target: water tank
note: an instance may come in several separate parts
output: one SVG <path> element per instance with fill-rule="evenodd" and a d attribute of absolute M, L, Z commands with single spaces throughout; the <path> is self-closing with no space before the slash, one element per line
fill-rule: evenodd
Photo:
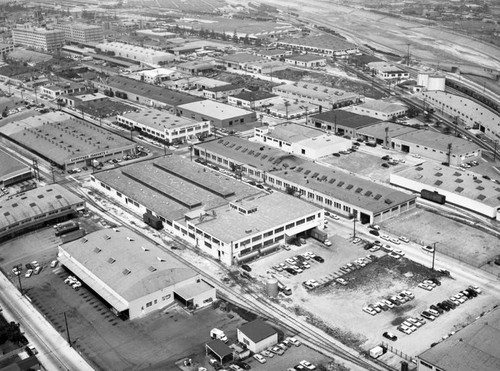
<path fill-rule="evenodd" d="M 269 278 L 266 283 L 266 292 L 269 297 L 277 297 L 277 296 L 279 292 L 278 282 L 277 280 L 273 278 Z"/>

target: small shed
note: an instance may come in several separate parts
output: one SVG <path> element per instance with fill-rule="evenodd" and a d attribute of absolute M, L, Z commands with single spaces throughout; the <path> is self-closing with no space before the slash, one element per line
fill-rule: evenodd
<path fill-rule="evenodd" d="M 237 337 L 239 342 L 246 344 L 247 348 L 251 350 L 252 352 L 257 353 L 278 343 L 278 334 L 275 329 L 261 319 L 259 319 L 246 323 L 237 330 Z"/>
<path fill-rule="evenodd" d="M 216 360 L 222 364 L 233 361 L 234 357 L 232 349 L 221 341 L 217 339 L 206 344 L 206 355 L 214 357 Z"/>

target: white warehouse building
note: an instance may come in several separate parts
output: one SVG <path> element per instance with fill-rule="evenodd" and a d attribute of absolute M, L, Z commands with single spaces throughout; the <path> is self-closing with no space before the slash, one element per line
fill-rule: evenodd
<path fill-rule="evenodd" d="M 202 280 L 199 274 L 179 261 L 173 258 L 160 248 L 134 232 L 125 228 L 102 229 L 91 233 L 80 239 L 59 246 L 58 260 L 75 275 L 101 297 L 115 314 L 127 316 L 131 319 L 136 319 L 169 305 L 175 300 L 184 306 L 193 308 L 206 306 L 216 299 L 216 289 Z"/>

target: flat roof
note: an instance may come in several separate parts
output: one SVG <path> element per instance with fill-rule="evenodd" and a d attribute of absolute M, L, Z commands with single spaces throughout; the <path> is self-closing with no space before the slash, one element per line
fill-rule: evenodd
<path fill-rule="evenodd" d="M 467 141 L 467 140 L 450 135 L 446 135 L 439 132 L 423 130 L 414 130 L 397 136 L 396 139 L 436 149 L 444 152 L 448 152 L 448 145 L 452 143 L 451 154 L 465 154 L 479 150 L 481 147 L 473 142 Z"/>
<path fill-rule="evenodd" d="M 98 99 L 106 99 L 107 97 L 106 95 L 102 94 L 97 92 L 97 93 L 86 94 L 71 96 L 83 102 L 85 102 L 90 101 Z"/>
<path fill-rule="evenodd" d="M 380 121 L 380 119 L 358 114 L 356 113 L 340 109 L 336 109 L 309 116 L 311 119 L 315 119 L 331 123 L 333 124 L 336 123 L 339 125 L 351 128 L 356 129 L 364 128 Z"/>
<path fill-rule="evenodd" d="M 107 43 L 101 43 L 96 45 L 97 48 L 104 50 L 117 50 L 129 52 L 134 53 L 138 53 L 142 55 L 147 55 L 159 57 L 164 57 L 172 60 L 176 57 L 171 53 L 143 47 L 124 43 L 120 42 L 109 42 Z"/>
<path fill-rule="evenodd" d="M 204 99 L 197 97 L 184 93 L 175 91 L 143 82 L 119 76 L 111 76 L 106 80 L 105 84 L 118 90 L 120 90 L 161 102 L 171 106 L 176 106 L 199 101 Z"/>
<path fill-rule="evenodd" d="M 178 106 L 179 109 L 184 109 L 201 114 L 202 115 L 220 120 L 230 119 L 236 117 L 247 115 L 256 114 L 252 111 L 250 111 L 240 108 L 231 106 L 227 104 L 222 103 L 210 100 L 203 100 L 190 103 L 184 104 Z"/>
<path fill-rule="evenodd" d="M 255 61 L 259 61 L 263 59 L 263 57 L 261 56 L 256 55 L 248 53 L 235 53 L 237 54 L 232 54 L 226 55 L 220 58 L 221 60 L 230 62 L 239 63 L 246 63 Z"/>
<path fill-rule="evenodd" d="M 29 170 L 31 167 L 27 165 L 12 156 L 6 152 L 0 150 L 0 181 L 7 177 L 9 177 L 14 174 L 22 171 Z"/>
<path fill-rule="evenodd" d="M 161 76 L 170 75 L 176 73 L 177 73 L 177 71 L 173 69 L 165 68 L 157 68 L 155 69 L 154 69 L 138 71 L 137 74 L 146 76 L 150 77 Z"/>
<path fill-rule="evenodd" d="M 314 138 L 324 135 L 325 133 L 324 131 L 311 126 L 308 126 L 291 122 L 285 122 L 285 123 L 269 126 L 268 133 L 265 135 L 277 139 L 292 143 L 296 143 L 307 139 Z"/>
<path fill-rule="evenodd" d="M 380 100 L 367 99 L 365 102 L 358 105 L 355 107 L 359 107 L 371 110 L 387 113 L 391 113 L 400 111 L 404 109 L 409 108 L 406 105 L 398 103 L 388 102 Z"/>
<path fill-rule="evenodd" d="M 229 355 L 233 355 L 233 349 L 231 349 L 228 345 L 224 344 L 221 340 L 217 339 L 216 339 L 206 343 L 206 347 L 210 348 L 213 352 L 217 354 L 221 359 Z"/>
<path fill-rule="evenodd" d="M 293 45 L 302 45 L 322 49 L 337 50 L 356 49 L 355 45 L 338 37 L 332 35 L 328 35 L 315 35 L 307 36 L 299 38 L 286 38 L 278 41 L 278 43 L 285 43 Z"/>
<path fill-rule="evenodd" d="M 446 339 L 420 354 L 418 358 L 447 371 L 496 371 L 500 370 L 500 349 L 498 342 L 500 331 L 500 308 L 496 308 Z"/>
<path fill-rule="evenodd" d="M 123 227 L 111 229 L 104 229 L 93 232 L 80 239 L 61 245 L 60 249 L 64 250 L 75 260 L 85 266 L 86 270 L 99 279 L 101 284 L 109 287 L 120 296 L 129 302 L 160 290 L 183 282 L 198 275 L 196 272 L 168 254 L 162 249 L 131 230 Z"/>
<path fill-rule="evenodd" d="M 154 159 L 95 173 L 95 178 L 101 181 L 140 203 L 157 214 L 171 220 L 183 219 L 185 214 L 193 210 L 215 208 L 236 199 L 256 194 L 260 192 L 253 187 L 194 162 L 179 156 L 171 155 L 171 156 Z"/>
<path fill-rule="evenodd" d="M 258 55 L 269 56 L 276 56 L 283 55 L 287 52 L 285 50 L 281 49 L 264 49 L 254 52 Z"/>
<path fill-rule="evenodd" d="M 224 84 L 226 85 L 221 85 L 213 87 L 208 88 L 206 89 L 207 91 L 216 92 L 221 92 L 234 90 L 243 88 L 242 86 L 238 86 L 230 84 Z"/>
<path fill-rule="evenodd" d="M 57 210 L 61 208 L 75 205 L 84 201 L 80 198 L 56 183 L 55 184 L 37 188 L 31 190 L 6 197 L 0 198 L 0 226 L 5 226 L 13 224 L 53 210 Z"/>
<path fill-rule="evenodd" d="M 244 91 L 238 94 L 232 96 L 235 98 L 243 100 L 252 102 L 275 97 L 278 95 L 264 91 L 260 90 L 256 91 Z"/>
<path fill-rule="evenodd" d="M 395 175 L 414 181 L 438 190 L 441 189 L 484 204 L 489 206 L 496 207 L 500 206 L 500 187 L 497 183 L 482 178 L 481 174 L 475 174 L 468 171 L 464 172 L 451 167 L 440 165 L 430 162 L 424 162 L 422 164 L 399 171 Z"/>
<path fill-rule="evenodd" d="M 142 110 L 138 112 L 131 112 L 120 115 L 119 116 L 139 123 L 146 126 L 161 131 L 195 125 L 196 121 L 186 118 L 175 115 L 167 111 L 163 111 L 151 108 L 151 109 Z"/>
<path fill-rule="evenodd" d="M 290 221 L 322 210 L 320 208 L 297 198 L 279 192 L 275 192 L 268 194 L 263 192 L 260 194 L 251 196 L 237 201 L 233 201 L 233 204 L 249 209 L 256 208 L 256 211 L 248 214 L 243 214 L 229 205 L 225 205 L 218 208 L 214 208 L 215 213 L 204 217 L 201 222 L 197 219 L 191 220 L 196 227 L 226 243 L 239 240 L 279 225 L 285 224 Z"/>
<path fill-rule="evenodd" d="M 324 60 L 326 57 L 318 55 L 312 54 L 296 54 L 298 55 L 294 55 L 286 56 L 285 59 L 307 62 L 311 61 Z"/>
<path fill-rule="evenodd" d="M 183 299 L 188 300 L 215 288 L 203 280 L 200 280 L 195 282 L 189 283 L 176 288 L 176 294 L 182 297 Z"/>
<path fill-rule="evenodd" d="M 218 139 L 197 144 L 195 146 L 232 159 L 236 162 L 249 165 L 295 183 L 305 188 L 309 188 L 345 202 L 376 213 L 384 211 L 404 202 L 415 199 L 415 196 L 394 189 L 350 174 L 336 168 L 324 166 L 309 160 L 295 156 L 276 148 L 259 143 L 252 142 L 235 136 L 227 136 L 222 139 Z"/>
<path fill-rule="evenodd" d="M 392 64 L 388 63 L 384 61 L 374 61 L 368 63 L 368 66 L 382 72 L 405 72 L 404 70 Z"/>
<path fill-rule="evenodd" d="M 253 320 L 255 321 L 245 323 L 240 327 L 240 331 L 242 332 L 255 343 L 257 343 L 273 335 L 277 334 L 277 331 L 267 323 L 260 319 Z"/>
<path fill-rule="evenodd" d="M 357 133 L 361 135 L 365 135 L 369 137 L 378 138 L 385 138 L 386 134 L 386 129 L 388 129 L 388 133 L 390 138 L 394 138 L 404 134 L 410 133 L 419 130 L 413 127 L 395 123 L 389 122 L 381 122 L 371 125 L 358 129 Z M 371 118 L 368 116 L 362 116 L 364 117 Z M 374 120 L 379 121 L 378 118 Z"/>
<path fill-rule="evenodd" d="M 26 128 L 20 132 L 11 135 L 11 138 L 17 142 L 22 144 L 60 165 L 71 159 L 87 155 L 92 155 L 98 153 L 136 146 L 134 142 L 122 137 L 91 123 L 69 116 L 69 119 L 61 122 L 45 122 L 39 126 L 31 128 Z"/>
<path fill-rule="evenodd" d="M 343 90 L 312 83 L 306 82 L 294 82 L 296 83 L 285 84 L 273 87 L 273 92 L 278 93 L 278 94 L 282 92 L 289 93 L 294 95 L 298 95 L 299 100 L 301 96 L 312 97 L 318 99 L 337 101 L 343 100 L 354 99 L 360 95 L 352 92 L 348 92 Z"/>

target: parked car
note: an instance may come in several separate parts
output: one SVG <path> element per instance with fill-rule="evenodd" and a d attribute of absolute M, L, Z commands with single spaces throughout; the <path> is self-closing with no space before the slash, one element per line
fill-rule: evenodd
<path fill-rule="evenodd" d="M 366 306 L 368 307 L 363 307 L 362 310 L 367 313 L 373 316 L 377 314 L 377 313 L 373 308 Z"/>
<path fill-rule="evenodd" d="M 424 251 L 433 253 L 434 251 L 434 247 L 432 246 L 426 245 L 428 246 L 422 246 L 422 248 Z"/>
<path fill-rule="evenodd" d="M 421 314 L 422 317 L 431 321 L 434 321 L 435 320 L 435 316 L 434 316 L 430 313 L 427 311 L 423 311 Z"/>
<path fill-rule="evenodd" d="M 380 234 L 378 230 L 372 229 L 368 231 L 370 232 L 369 233 L 375 236 L 380 236 Z"/>
<path fill-rule="evenodd" d="M 384 332 L 382 336 L 390 340 L 395 341 L 397 340 L 397 336 L 393 334 L 390 332 Z"/>
<path fill-rule="evenodd" d="M 33 271 L 32 269 L 28 269 L 26 273 L 25 272 L 25 277 L 27 278 L 31 277 L 32 273 L 33 275 Z"/>
<path fill-rule="evenodd" d="M 57 267 L 58 263 L 58 260 L 54 260 L 50 263 L 50 267 L 53 268 Z"/>
<path fill-rule="evenodd" d="M 260 354 L 256 354 L 253 356 L 259 363 L 263 364 L 266 363 L 266 359 L 261 355 Z"/>
<path fill-rule="evenodd" d="M 276 354 L 280 355 L 280 356 L 284 354 L 284 353 L 283 349 L 279 348 L 281 347 L 275 346 L 271 348 L 271 351 Z"/>
<path fill-rule="evenodd" d="M 41 272 L 42 268 L 43 267 L 40 266 L 36 267 L 33 271 L 34 274 L 37 275 Z"/>
<path fill-rule="evenodd" d="M 324 259 L 322 257 L 318 256 L 314 256 L 313 258 L 316 262 L 317 261 L 321 263 L 324 263 Z"/>
<path fill-rule="evenodd" d="M 403 242 L 408 243 L 410 242 L 408 238 L 404 236 L 400 236 L 399 239 L 399 240 Z"/>
<path fill-rule="evenodd" d="M 261 350 L 261 354 L 264 356 L 269 358 L 273 358 L 274 357 L 274 353 L 271 352 L 267 350 L 263 350 L 262 352 Z"/>
<path fill-rule="evenodd" d="M 310 370 L 315 370 L 316 368 L 316 366 L 305 360 L 303 360 L 298 363 L 303 366 L 307 369 Z"/>
<path fill-rule="evenodd" d="M 21 272 L 18 268 L 17 266 L 16 266 L 12 268 L 12 273 L 17 276 L 21 274 Z"/>
<path fill-rule="evenodd" d="M 290 343 L 297 347 L 299 347 L 301 344 L 300 340 L 299 342 L 295 337 L 287 337 L 287 341 L 288 339 Z"/>
<path fill-rule="evenodd" d="M 250 266 L 246 264 L 244 264 L 240 267 L 243 269 L 248 272 L 251 272 L 252 270 Z"/>

